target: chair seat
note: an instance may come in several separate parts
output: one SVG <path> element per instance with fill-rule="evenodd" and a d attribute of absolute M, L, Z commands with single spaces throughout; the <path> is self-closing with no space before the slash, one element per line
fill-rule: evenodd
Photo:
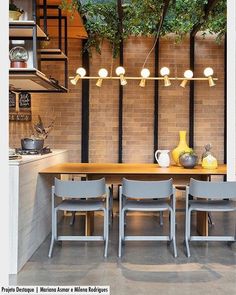
<path fill-rule="evenodd" d="M 236 207 L 235 202 L 226 200 L 191 200 L 189 201 L 190 207 L 188 207 L 192 210 L 201 211 L 235 211 L 236 209 Z"/>
<path fill-rule="evenodd" d="M 95 211 L 104 210 L 105 206 L 105 204 L 103 201 L 87 200 L 63 200 L 56 208 L 57 210 L 80 211 Z"/>
<path fill-rule="evenodd" d="M 171 208 L 169 204 L 165 201 L 161 200 L 127 200 L 123 208 L 123 210 L 138 211 L 158 211 L 171 210 Z"/>

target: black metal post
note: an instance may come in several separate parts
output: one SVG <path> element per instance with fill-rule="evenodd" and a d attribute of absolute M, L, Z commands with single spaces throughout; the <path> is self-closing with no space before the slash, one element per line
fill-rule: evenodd
<path fill-rule="evenodd" d="M 82 118 L 81 139 L 81 162 L 84 163 L 88 163 L 89 161 L 89 79 L 84 79 L 86 80 L 82 80 L 82 115 L 81 113 Z M 88 51 L 85 51 L 82 56 L 82 65 L 86 70 L 87 75 L 89 76 L 89 55 Z M 83 49 L 86 41 L 86 40 L 82 40 L 83 47 Z"/>
<path fill-rule="evenodd" d="M 227 34 L 225 34 L 224 51 L 224 162 L 226 165 L 227 159 Z"/>
<path fill-rule="evenodd" d="M 192 148 L 194 148 L 194 95 L 195 91 L 194 86 L 194 81 L 190 81 L 189 103 L 189 146 Z M 195 37 L 194 35 L 190 35 L 190 68 L 194 73 L 195 59 Z"/>
<path fill-rule="evenodd" d="M 32 0 L 32 17 L 34 22 L 37 23 L 37 19 L 36 6 L 36 0 Z"/>
<path fill-rule="evenodd" d="M 62 50 L 62 13 L 60 8 L 58 8 L 58 20 L 59 24 L 58 29 L 58 45 L 60 50 Z"/>
<path fill-rule="evenodd" d="M 47 0 L 43 0 L 43 14 L 44 20 L 43 18 L 44 28 L 44 32 L 47 36 L 48 35 L 47 28 Z"/>
<path fill-rule="evenodd" d="M 155 164 L 155 156 L 154 154 L 155 152 L 158 148 L 158 121 L 159 103 L 159 85 L 158 80 L 155 80 L 154 83 L 154 147 L 153 160 Z M 155 46 L 155 62 L 154 66 L 155 66 L 154 70 L 155 76 L 156 78 L 158 76 L 159 66 L 159 37 Z"/>
<path fill-rule="evenodd" d="M 68 35 L 67 18 L 65 18 L 64 21 L 64 43 L 65 53 L 66 57 L 68 53 L 68 39 L 67 41 Z M 65 83 L 65 88 L 68 89 L 68 59 L 66 59 L 64 64 L 65 72 L 65 77 L 64 75 Z"/>
<path fill-rule="evenodd" d="M 122 85 L 119 84 L 119 129 L 118 134 L 119 132 L 118 139 L 118 162 L 121 163 L 123 162 L 123 89 Z M 120 37 L 122 33 L 122 26 L 123 28 L 122 21 L 123 17 L 122 2 L 121 0 L 117 0 L 118 11 L 119 19 L 119 31 Z M 119 51 L 120 59 L 120 66 L 123 66 L 124 61 L 123 46 L 123 40 L 121 40 L 120 45 Z"/>

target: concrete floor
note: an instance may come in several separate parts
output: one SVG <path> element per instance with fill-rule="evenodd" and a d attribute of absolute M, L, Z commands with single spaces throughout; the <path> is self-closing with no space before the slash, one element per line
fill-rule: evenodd
<path fill-rule="evenodd" d="M 56 245 L 51 259 L 47 258 L 50 240 L 49 236 L 18 274 L 10 276 L 10 285 L 77 285 L 110 285 L 111 295 L 125 294 L 132 295 L 146 294 L 150 295 L 162 294 L 166 295 L 173 294 L 208 294 L 236 294 L 236 244 L 230 245 L 224 242 L 192 242 L 190 248 L 192 256 L 188 259 L 185 255 L 183 243 L 184 223 L 184 213 L 177 211 L 177 236 L 178 258 L 174 259 L 172 255 L 172 248 L 165 242 L 126 242 L 123 257 L 120 261 L 117 257 L 118 233 L 118 216 L 116 212 L 111 230 L 108 255 L 107 259 L 103 259 L 103 242 L 64 242 L 60 245 Z M 134 234 L 143 233 L 147 235 L 168 231 L 168 216 L 164 214 L 164 228 L 159 227 L 159 218 L 154 214 L 137 214 L 127 216 L 127 232 Z M 227 231 L 235 232 L 235 214 L 226 214 L 218 213 L 213 215 L 213 220 L 215 224 L 210 230 L 212 234 L 221 234 Z M 60 224 L 59 230 L 67 234 L 72 233 L 76 234 L 82 230 L 84 221 L 82 216 L 77 216 L 73 227 L 69 226 L 69 217 L 65 217 Z M 102 232 L 102 217 L 98 214 L 95 221 L 95 232 Z M 183 206 L 180 200 L 177 206 Z M 117 203 L 114 210 L 117 211 Z"/>

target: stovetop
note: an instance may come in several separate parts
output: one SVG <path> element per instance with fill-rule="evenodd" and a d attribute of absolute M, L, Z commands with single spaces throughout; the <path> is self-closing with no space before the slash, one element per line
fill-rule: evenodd
<path fill-rule="evenodd" d="M 44 148 L 40 150 L 36 150 L 32 149 L 30 150 L 22 149 L 20 148 L 16 149 L 16 153 L 22 155 L 42 155 L 47 154 L 52 152 L 50 148 L 48 147 L 44 147 Z"/>

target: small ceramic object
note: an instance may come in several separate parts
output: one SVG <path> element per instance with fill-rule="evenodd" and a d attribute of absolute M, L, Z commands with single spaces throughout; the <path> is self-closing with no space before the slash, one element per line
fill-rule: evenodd
<path fill-rule="evenodd" d="M 169 154 L 169 150 L 157 150 L 155 153 L 155 158 L 160 167 L 166 168 L 164 167 L 169 167 L 170 163 L 170 158 L 168 152 Z"/>
<path fill-rule="evenodd" d="M 216 169 L 218 166 L 217 159 L 213 156 L 211 154 L 207 156 L 208 157 L 203 158 L 202 163 L 202 167 L 208 169 Z"/>
<path fill-rule="evenodd" d="M 218 166 L 217 160 L 213 155 L 211 151 L 212 145 L 209 143 L 204 146 L 205 150 L 205 152 L 203 152 L 202 157 L 202 167 L 208 169 L 216 169 Z"/>
<path fill-rule="evenodd" d="M 186 153 L 181 154 L 179 158 L 179 161 L 181 165 L 185 168 L 189 169 L 193 168 L 197 165 L 198 161 L 198 156 L 195 154 L 190 152 L 186 152 Z"/>

